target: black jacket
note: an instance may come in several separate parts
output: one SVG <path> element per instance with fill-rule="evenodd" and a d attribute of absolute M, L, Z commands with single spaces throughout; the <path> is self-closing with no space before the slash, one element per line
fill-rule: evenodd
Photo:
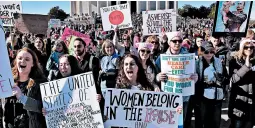
<path fill-rule="evenodd" d="M 7 98 L 5 100 L 4 109 L 5 107 L 4 115 L 4 119 L 6 126 L 6 128 L 11 128 L 15 123 L 15 128 L 46 128 L 46 125 L 45 118 L 42 114 L 42 108 L 43 108 L 41 95 L 40 88 L 39 84 L 47 81 L 45 79 L 41 80 L 36 80 L 30 79 L 26 82 L 22 83 L 18 83 L 18 84 L 21 89 L 22 93 L 24 93 L 28 98 L 25 105 L 21 104 L 16 98 L 15 96 Z M 23 124 L 23 126 L 20 125 Z"/>
<path fill-rule="evenodd" d="M 233 58 L 232 60 L 231 58 L 229 69 L 230 75 L 232 75 L 231 80 L 231 91 L 229 103 L 229 110 L 228 112 L 229 118 L 242 120 L 247 121 L 252 121 L 254 124 L 255 118 L 255 103 L 254 105 L 255 99 L 255 94 L 254 96 L 255 89 L 253 86 L 255 85 L 255 81 L 254 77 L 255 75 L 255 71 L 252 71 L 251 68 L 246 66 L 244 60 L 240 60 Z M 253 62 L 252 63 L 253 66 L 255 63 Z"/>

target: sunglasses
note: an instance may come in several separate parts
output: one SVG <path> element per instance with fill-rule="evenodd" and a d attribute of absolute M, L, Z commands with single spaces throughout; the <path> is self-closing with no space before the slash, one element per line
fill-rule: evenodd
<path fill-rule="evenodd" d="M 246 50 L 250 48 L 251 50 L 254 49 L 254 46 L 244 46 L 245 51 Z"/>
<path fill-rule="evenodd" d="M 204 54 L 210 54 L 208 53 L 213 54 L 216 52 L 212 51 L 205 51 Z"/>
<path fill-rule="evenodd" d="M 143 53 L 147 52 L 145 53 L 150 54 L 152 52 L 148 50 L 139 50 Z"/>
<path fill-rule="evenodd" d="M 150 43 L 154 44 L 158 44 L 158 42 L 153 41 Z"/>
<path fill-rule="evenodd" d="M 171 40 L 175 45 L 177 42 L 182 43 L 183 40 Z"/>

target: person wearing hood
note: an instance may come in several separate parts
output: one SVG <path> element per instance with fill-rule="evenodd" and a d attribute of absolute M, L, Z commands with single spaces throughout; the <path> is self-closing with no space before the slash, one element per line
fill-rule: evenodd
<path fill-rule="evenodd" d="M 184 54 L 188 54 L 188 52 L 185 48 L 181 46 L 182 44 L 182 40 L 183 40 L 181 32 L 168 32 L 170 33 L 166 33 L 167 37 L 168 37 L 168 41 L 169 47 L 165 54 L 174 55 Z M 157 67 L 159 72 L 156 77 L 157 82 L 166 82 L 168 78 L 166 74 L 167 73 L 161 72 L 161 60 L 160 56 L 159 56 L 156 61 L 156 67 Z M 187 109 L 189 98 L 191 96 L 183 96 L 183 118 L 185 121 Z M 196 84 L 196 82 L 198 79 L 198 75 L 195 73 L 190 76 L 190 77 Z"/>
<path fill-rule="evenodd" d="M 230 80 L 231 84 L 231 90 L 229 104 L 228 111 L 228 115 L 231 120 L 231 123 L 230 128 L 252 128 L 255 124 L 255 103 L 254 105 L 255 99 L 255 94 L 254 96 L 255 88 L 254 89 L 255 82 L 254 77 L 255 73 L 254 48 L 253 42 L 255 42 L 255 40 L 245 39 L 240 42 L 240 46 L 239 51 L 235 52 L 232 56 L 232 59 L 230 60 L 229 71 L 231 76 L 232 76 Z"/>

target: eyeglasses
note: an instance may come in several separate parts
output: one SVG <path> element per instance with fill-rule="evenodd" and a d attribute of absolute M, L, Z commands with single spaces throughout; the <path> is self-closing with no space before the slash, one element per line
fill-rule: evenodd
<path fill-rule="evenodd" d="M 150 54 L 152 52 L 148 50 L 139 50 L 143 53 L 147 52 L 145 53 Z"/>
<path fill-rule="evenodd" d="M 254 48 L 254 46 L 244 46 L 245 51 L 246 50 L 250 48 L 252 51 Z"/>
<path fill-rule="evenodd" d="M 183 40 L 171 40 L 175 45 L 177 42 L 182 43 Z"/>
<path fill-rule="evenodd" d="M 205 51 L 204 54 L 210 54 L 208 53 L 213 54 L 216 52 L 212 51 Z"/>

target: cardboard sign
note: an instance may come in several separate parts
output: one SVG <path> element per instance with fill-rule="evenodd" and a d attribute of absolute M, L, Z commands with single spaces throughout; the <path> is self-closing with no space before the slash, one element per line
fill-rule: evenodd
<path fill-rule="evenodd" d="M 130 6 L 127 2 L 127 4 L 123 4 L 112 6 L 100 8 L 101 15 L 103 24 L 103 29 L 104 31 L 108 31 L 113 30 L 118 26 L 119 29 L 121 29 L 133 27 L 132 24 L 131 17 Z"/>
<path fill-rule="evenodd" d="M 49 28 L 50 28 L 54 27 L 53 28 L 61 27 L 61 23 L 60 19 L 50 19 L 49 24 L 48 22 L 49 26 L 48 24 Z"/>
<path fill-rule="evenodd" d="M 165 33 L 169 32 L 176 31 L 176 11 L 173 9 L 167 9 L 169 10 L 164 10 L 148 11 L 144 11 L 142 12 L 143 18 L 143 35 L 158 35 L 162 33 L 160 32 L 165 32 Z"/>
<path fill-rule="evenodd" d="M 0 18 L 0 58 L 1 62 L 0 67 L 0 98 L 4 98 L 9 97 L 13 95 L 12 92 L 12 88 L 11 88 L 14 83 L 11 67 L 8 54 L 6 45 L 5 40 L 5 35 L 3 27 L 2 21 Z"/>
<path fill-rule="evenodd" d="M 1 18 L 3 22 L 3 26 L 14 26 L 14 13 L 22 13 L 22 8 L 21 1 L 1 1 L 0 4 L 0 18 Z"/>
<path fill-rule="evenodd" d="M 167 73 L 168 78 L 167 82 L 163 82 L 161 83 L 161 87 L 164 92 L 169 92 L 181 94 L 184 96 L 187 96 L 194 95 L 194 85 L 195 85 L 193 80 L 191 78 L 190 80 L 190 75 L 168 75 Z"/>
<path fill-rule="evenodd" d="M 45 34 L 47 33 L 48 23 L 48 15 L 31 14 L 19 14 L 15 20 L 15 26 L 17 29 L 19 31 L 23 33 L 27 33 L 40 34 Z"/>
<path fill-rule="evenodd" d="M 103 123 L 100 109 L 99 104 L 96 98 L 96 94 L 97 94 L 93 77 L 92 72 L 89 72 L 61 79 L 40 84 L 41 93 L 43 102 L 43 106 L 47 112 L 46 118 L 47 128 L 57 128 L 55 127 L 63 128 L 74 128 L 72 127 L 81 128 L 102 128 L 104 127 Z"/>
<path fill-rule="evenodd" d="M 186 75 L 195 73 L 195 54 L 193 53 L 189 54 L 185 54 L 173 55 L 162 54 L 160 55 L 161 59 L 161 71 L 165 73 L 167 73 L 171 75 Z"/>
<path fill-rule="evenodd" d="M 105 96 L 105 104 L 104 115 L 106 115 L 108 119 L 104 124 L 105 128 L 118 127 L 141 128 L 177 128 L 180 114 L 177 111 L 177 107 L 182 105 L 182 96 L 179 94 L 160 92 L 134 90 L 112 89 L 107 89 Z"/>

